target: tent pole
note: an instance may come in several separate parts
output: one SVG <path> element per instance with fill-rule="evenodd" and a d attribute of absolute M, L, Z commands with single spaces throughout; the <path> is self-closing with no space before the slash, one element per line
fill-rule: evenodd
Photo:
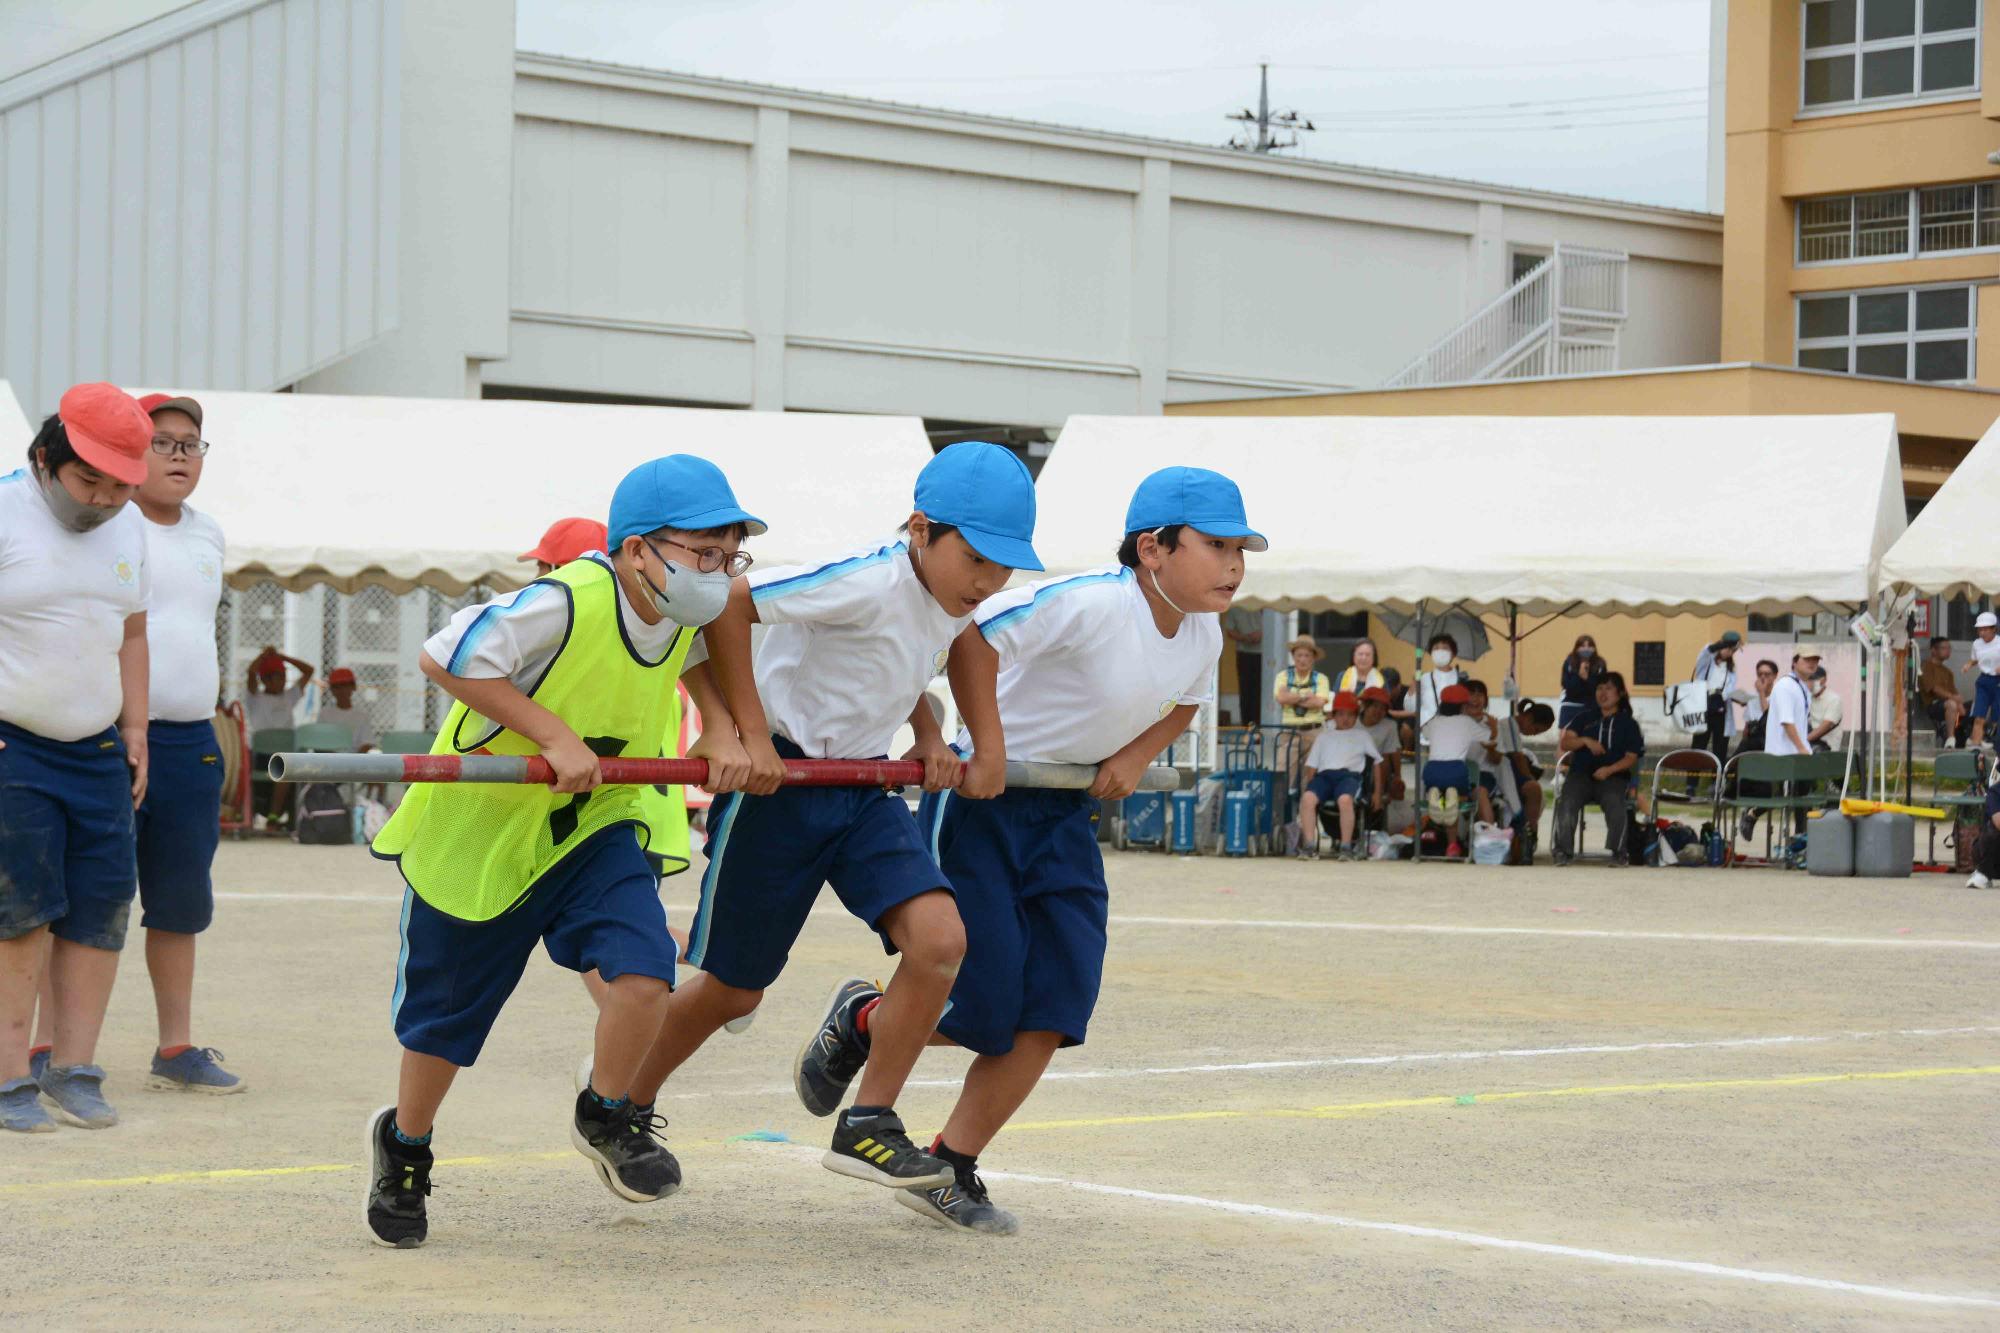
<path fill-rule="evenodd" d="M 1913 787 L 1914 733 L 1917 706 L 1920 702 L 1917 682 L 1918 664 L 1914 609 L 1913 605 L 1906 615 L 1906 636 L 1909 640 L 1909 647 L 1906 653 L 1906 667 L 1903 680 L 1905 723 L 1905 757 L 1904 768 L 1906 804 L 1914 804 Z"/>
<path fill-rule="evenodd" d="M 1421 703 L 1421 681 L 1422 667 L 1425 659 L 1424 634 L 1427 599 L 1420 599 L 1417 609 L 1417 630 L 1414 647 L 1415 659 L 1415 671 L 1412 678 L 1412 691 L 1416 701 L 1413 752 L 1414 769 L 1410 786 L 1413 808 L 1418 816 L 1415 827 L 1418 835 L 1413 839 L 1413 862 L 1422 862 L 1422 832 L 1424 809 L 1422 784 L 1424 737 Z"/>

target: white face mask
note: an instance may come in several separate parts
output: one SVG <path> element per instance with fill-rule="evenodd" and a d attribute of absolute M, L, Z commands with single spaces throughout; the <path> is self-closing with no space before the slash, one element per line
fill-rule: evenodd
<path fill-rule="evenodd" d="M 726 607 L 730 591 L 731 577 L 722 570 L 705 573 L 667 561 L 648 540 L 647 546 L 661 562 L 666 572 L 665 588 L 654 585 L 641 569 L 640 576 L 653 596 L 655 608 L 664 616 L 678 624 L 690 628 L 699 628 L 713 622 Z"/>
<path fill-rule="evenodd" d="M 1439 647 L 1432 650 L 1431 658 L 1435 666 L 1441 669 L 1449 667 L 1453 661 L 1454 655 L 1448 648 Z"/>
<path fill-rule="evenodd" d="M 1582 660 L 1587 660 L 1593 657 L 1595 652 L 1594 647 L 1587 645 L 1577 648 L 1577 656 Z"/>

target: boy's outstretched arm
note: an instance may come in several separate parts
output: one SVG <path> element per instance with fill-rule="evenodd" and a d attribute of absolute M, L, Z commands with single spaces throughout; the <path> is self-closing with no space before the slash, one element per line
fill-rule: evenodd
<path fill-rule="evenodd" d="M 742 791 L 765 796 L 777 790 L 783 779 L 783 762 L 772 745 L 768 720 L 756 690 L 750 628 L 758 619 L 747 578 L 740 576 L 733 580 L 725 611 L 702 631 L 709 653 L 709 666 L 750 763 L 750 775 L 742 782 Z"/>
<path fill-rule="evenodd" d="M 954 701 L 971 739 L 974 751 L 957 791 L 971 799 L 990 799 L 1004 791 L 1006 753 L 997 700 L 998 653 L 984 638 L 976 623 L 963 630 L 950 649 L 947 670 Z"/>
<path fill-rule="evenodd" d="M 565 722 L 524 694 L 505 677 L 471 678 L 454 676 L 425 652 L 419 654 L 420 669 L 424 676 L 474 712 L 536 744 L 555 772 L 554 791 L 572 793 L 591 790 L 602 782 L 598 759 Z"/>
<path fill-rule="evenodd" d="M 1103 800 L 1121 799 L 1135 791 L 1145 769 L 1181 735 L 1185 732 L 1198 713 L 1196 704 L 1179 704 L 1157 722 L 1099 765 L 1098 777 L 1088 794 Z"/>
<path fill-rule="evenodd" d="M 751 774 L 749 757 L 737 735 L 736 724 L 706 661 L 684 671 L 681 678 L 700 717 L 702 730 L 686 752 L 687 758 L 708 760 L 709 780 L 700 787 L 715 795 L 740 789 Z"/>

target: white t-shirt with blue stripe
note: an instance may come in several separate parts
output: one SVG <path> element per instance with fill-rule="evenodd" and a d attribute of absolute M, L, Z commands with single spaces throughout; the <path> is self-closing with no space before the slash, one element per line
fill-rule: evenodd
<path fill-rule="evenodd" d="M 755 657 L 756 685 L 771 727 L 813 758 L 870 758 L 887 754 L 898 728 L 907 720 L 929 682 L 945 670 L 951 643 L 974 617 L 949 615 L 918 579 L 905 541 L 897 538 L 816 566 L 794 566 L 752 571 L 749 582 L 759 621 L 766 627 Z"/>
<path fill-rule="evenodd" d="M 998 706 L 1010 760 L 1098 764 L 1131 742 L 1178 705 L 1212 702 L 1223 638 L 1217 614 L 1188 615 L 1173 638 L 1162 637 L 1133 570 L 1113 564 L 1078 575 L 1053 578 L 1003 592 L 983 603 L 976 614 L 981 633 L 999 655 Z"/>

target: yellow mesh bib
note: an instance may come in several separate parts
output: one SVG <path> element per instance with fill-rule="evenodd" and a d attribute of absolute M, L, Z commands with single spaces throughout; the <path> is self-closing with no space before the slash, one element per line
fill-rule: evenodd
<path fill-rule="evenodd" d="M 488 921 L 515 906 L 549 870 L 596 833 L 622 823 L 634 826 L 643 847 L 652 838 L 639 786 L 604 786 L 585 794 L 559 794 L 542 785 L 416 784 L 372 844 L 375 855 L 396 860 L 412 890 L 432 908 L 466 921 Z M 677 705 L 676 683 L 695 632 L 681 628 L 663 660 L 650 664 L 638 660 L 619 621 L 615 580 L 607 565 L 585 557 L 543 577 L 569 599 L 570 633 L 531 697 L 560 718 L 601 757 L 660 758 Z M 537 755 L 540 747 L 454 703 L 431 749 L 433 754 Z M 679 856 L 686 858 L 685 820 L 680 829 Z"/>

